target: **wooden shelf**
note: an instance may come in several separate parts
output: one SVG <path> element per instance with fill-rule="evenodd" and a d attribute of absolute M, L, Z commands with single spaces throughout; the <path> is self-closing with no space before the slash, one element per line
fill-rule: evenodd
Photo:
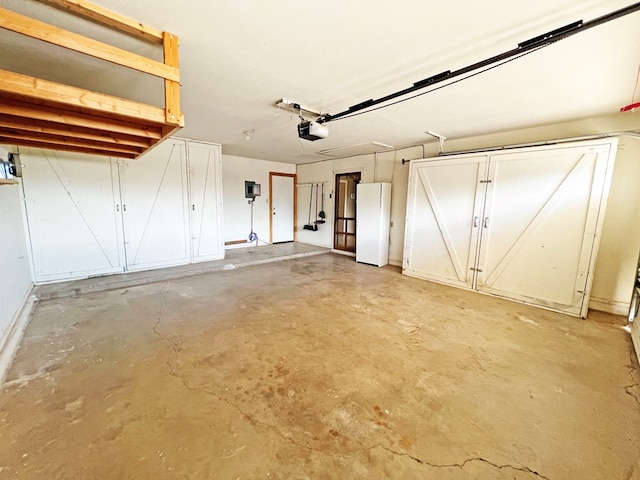
<path fill-rule="evenodd" d="M 184 126 L 184 115 L 180 112 L 179 89 L 178 38 L 171 33 L 161 32 L 82 0 L 45 0 L 51 4 L 74 14 L 88 18 L 141 39 L 163 44 L 164 63 L 158 62 L 49 25 L 10 11 L 0 8 L 0 27 L 94 57 L 163 78 L 165 85 L 165 106 L 162 108 L 0 69 L 0 143 L 46 148 L 128 158 L 137 158 L 158 143 Z"/>
<path fill-rule="evenodd" d="M 18 182 L 14 180 L 5 179 L 1 179 L 0 177 L 0 185 L 11 185 L 18 184 Z"/>

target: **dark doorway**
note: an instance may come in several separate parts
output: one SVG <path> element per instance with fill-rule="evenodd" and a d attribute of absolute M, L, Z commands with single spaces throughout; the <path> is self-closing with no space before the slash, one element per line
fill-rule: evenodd
<path fill-rule="evenodd" d="M 356 185 L 361 181 L 361 173 L 359 172 L 336 174 L 335 193 L 335 207 L 334 240 L 333 245 L 334 249 L 349 252 L 355 253 L 356 245 Z"/>

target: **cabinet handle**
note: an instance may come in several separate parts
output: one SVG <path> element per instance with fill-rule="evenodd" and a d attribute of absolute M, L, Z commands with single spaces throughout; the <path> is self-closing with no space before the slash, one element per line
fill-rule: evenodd
<path fill-rule="evenodd" d="M 119 212 L 120 210 L 120 205 L 118 204 L 116 204 L 116 211 Z"/>
<path fill-rule="evenodd" d="M 478 223 L 479 217 L 477 216 L 475 216 L 473 220 L 473 228 L 478 227 Z"/>
<path fill-rule="evenodd" d="M 126 204 L 123 204 L 123 211 L 126 212 L 127 211 Z"/>
<path fill-rule="evenodd" d="M 485 217 L 484 219 L 483 226 L 484 228 L 488 228 L 489 224 L 489 217 Z"/>
<path fill-rule="evenodd" d="M 192 211 L 195 211 L 195 204 L 192 204 Z"/>

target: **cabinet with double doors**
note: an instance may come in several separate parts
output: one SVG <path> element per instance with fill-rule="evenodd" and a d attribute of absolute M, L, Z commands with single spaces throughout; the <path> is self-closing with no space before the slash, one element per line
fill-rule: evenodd
<path fill-rule="evenodd" d="M 593 273 L 617 143 L 615 139 L 515 149 L 413 161 L 410 170 L 403 265 L 404 274 L 503 297 L 577 316 L 586 317 Z"/>
<path fill-rule="evenodd" d="M 21 158 L 24 165 L 23 187 L 35 278 L 39 282 L 86 277 L 169 266 L 223 258 L 221 166 L 220 145 L 173 138 L 167 140 L 136 161 L 23 147 Z"/>

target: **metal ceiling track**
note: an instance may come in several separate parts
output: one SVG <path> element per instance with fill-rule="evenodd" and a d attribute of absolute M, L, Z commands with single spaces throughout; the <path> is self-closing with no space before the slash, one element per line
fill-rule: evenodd
<path fill-rule="evenodd" d="M 346 110 L 335 114 L 325 114 L 318 118 L 318 123 L 327 123 L 348 116 L 357 112 L 366 113 L 366 109 L 426 88 L 507 60 L 516 57 L 559 41 L 581 32 L 636 12 L 640 10 L 640 1 L 624 8 L 612 12 L 587 22 L 580 20 L 522 42 L 516 48 L 454 71 L 448 70 L 417 82 L 412 86 L 377 99 L 370 99 L 352 106 Z"/>

